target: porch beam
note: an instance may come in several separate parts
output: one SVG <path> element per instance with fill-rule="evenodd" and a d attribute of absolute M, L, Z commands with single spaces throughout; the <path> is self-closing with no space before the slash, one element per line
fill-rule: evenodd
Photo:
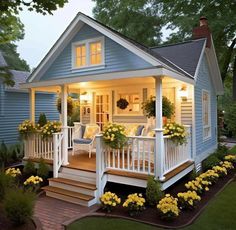
<path fill-rule="evenodd" d="M 61 116 L 62 124 L 63 130 L 62 128 L 63 136 L 63 144 L 62 142 L 63 148 L 63 153 L 62 151 L 63 157 L 63 165 L 67 165 L 69 164 L 68 159 L 68 134 L 67 117 L 67 102 L 68 92 L 67 85 L 62 85 L 61 88 Z"/>
<path fill-rule="evenodd" d="M 35 89 L 31 88 L 29 90 L 29 98 L 30 112 L 29 116 L 30 118 L 30 122 L 31 120 L 34 124 L 35 122 Z"/>
<path fill-rule="evenodd" d="M 162 76 L 156 76 L 155 79 L 156 100 L 156 105 L 155 103 L 156 109 L 156 128 L 154 129 L 155 133 L 155 173 L 155 177 L 161 181 L 165 180 L 164 175 L 164 141 L 163 137 L 162 110 Z"/>

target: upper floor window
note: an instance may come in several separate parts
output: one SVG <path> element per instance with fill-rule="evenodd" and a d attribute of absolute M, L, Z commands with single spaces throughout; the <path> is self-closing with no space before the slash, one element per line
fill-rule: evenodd
<path fill-rule="evenodd" d="M 210 138 L 211 136 L 211 122 L 210 115 L 211 117 L 210 100 L 210 93 L 208 91 L 204 90 L 202 92 L 202 112 L 203 130 L 203 138 L 204 140 Z"/>
<path fill-rule="evenodd" d="M 83 41 L 77 43 L 73 43 L 72 48 L 72 55 L 73 55 L 72 59 L 73 63 L 72 68 L 83 68 L 88 67 L 99 66 L 104 64 L 104 39 L 102 36 L 101 38 L 91 39 Z"/>

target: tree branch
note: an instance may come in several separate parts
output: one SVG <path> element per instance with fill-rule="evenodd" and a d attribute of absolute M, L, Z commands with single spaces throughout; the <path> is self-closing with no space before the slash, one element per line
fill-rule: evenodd
<path fill-rule="evenodd" d="M 234 58 L 233 71 L 233 100 L 235 100 L 236 102 L 236 54 Z"/>

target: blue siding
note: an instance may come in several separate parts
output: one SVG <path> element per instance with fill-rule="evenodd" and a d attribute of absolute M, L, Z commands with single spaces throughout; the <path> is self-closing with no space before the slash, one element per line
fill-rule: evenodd
<path fill-rule="evenodd" d="M 72 52 L 71 44 L 74 42 L 78 42 L 84 40 L 103 36 L 102 34 L 94 29 L 87 25 L 84 25 L 78 33 L 74 37 L 56 59 L 46 72 L 41 79 L 45 80 L 68 77 L 73 76 L 78 76 L 94 74 L 113 72 L 120 71 L 130 70 L 141 69 L 152 67 L 151 65 L 136 55 L 126 49 L 109 38 L 105 36 L 105 68 L 100 69 L 96 70 L 81 70 L 74 72 L 71 71 L 72 65 L 72 56 L 71 52 Z"/>
<path fill-rule="evenodd" d="M 196 115 L 195 119 L 196 119 L 195 123 L 196 127 L 196 154 L 199 155 L 215 146 L 217 143 L 217 99 L 213 84 L 211 80 L 207 62 L 206 58 L 204 55 L 200 68 L 196 85 L 195 90 L 195 107 Z M 202 91 L 203 89 L 207 90 L 211 92 L 211 99 L 210 97 L 211 103 L 211 138 L 208 140 L 204 141 L 203 139 L 203 135 L 202 108 Z"/>
<path fill-rule="evenodd" d="M 6 90 L 5 95 L 1 100 L 2 100 L 4 104 L 4 110 L 2 116 L 0 116 L 0 141 L 3 141 L 7 144 L 11 144 L 16 143 L 19 139 L 17 128 L 19 124 L 24 120 L 29 118 L 29 94 L 22 92 L 7 92 Z M 55 103 L 56 103 L 55 99 L 56 95 L 52 94 L 36 93 L 36 122 L 40 112 L 44 112 L 49 120 L 59 120 L 59 115 L 57 111 Z"/>

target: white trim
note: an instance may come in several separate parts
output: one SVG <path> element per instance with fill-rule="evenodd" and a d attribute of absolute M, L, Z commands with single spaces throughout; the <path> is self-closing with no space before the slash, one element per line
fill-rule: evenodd
<path fill-rule="evenodd" d="M 202 62 L 206 47 L 206 40 L 205 38 L 204 44 L 202 48 L 202 49 L 198 62 L 195 72 L 194 77 L 195 81 L 197 81 L 200 67 Z"/>
<path fill-rule="evenodd" d="M 207 141 L 207 140 L 211 139 L 212 135 L 212 131 L 211 116 L 211 95 L 210 91 L 203 89 L 202 90 L 202 95 L 201 93 L 202 99 L 202 125 L 203 137 L 203 141 Z M 203 105 L 204 107 L 203 97 L 204 93 L 207 93 L 208 95 L 208 100 L 209 98 L 208 105 L 208 125 L 204 125 L 204 119 L 203 121 L 204 116 L 204 112 Z M 208 136 L 204 137 L 204 131 L 207 127 L 208 128 L 210 129 L 209 134 Z"/>
<path fill-rule="evenodd" d="M 73 42 L 71 45 L 71 56 L 72 54 L 71 61 L 72 59 L 71 66 L 73 72 L 83 71 L 81 70 L 85 71 L 87 69 L 91 70 L 92 69 L 96 69 L 102 66 L 104 69 L 105 65 L 105 47 L 104 36 L 96 37 L 91 39 L 81 40 L 83 41 Z M 101 49 L 102 47 L 101 54 L 101 62 L 100 64 L 92 65 L 90 62 L 90 44 L 95 42 L 101 42 Z M 76 67 L 75 62 L 75 55 L 76 57 L 75 48 L 78 46 L 82 46 L 80 45 L 85 45 L 86 53 L 86 66 Z"/>
<path fill-rule="evenodd" d="M 196 118 L 195 103 L 195 87 L 193 86 L 191 86 L 192 98 L 192 131 L 191 129 L 192 133 L 192 158 L 195 159 L 196 155 L 196 120 L 195 116 Z"/>

